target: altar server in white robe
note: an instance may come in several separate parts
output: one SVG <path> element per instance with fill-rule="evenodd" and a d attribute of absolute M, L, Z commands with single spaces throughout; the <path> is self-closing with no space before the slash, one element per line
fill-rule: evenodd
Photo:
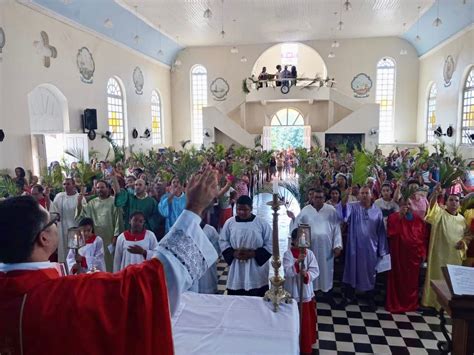
<path fill-rule="evenodd" d="M 115 272 L 122 270 L 129 265 L 138 264 L 146 260 L 149 255 L 157 248 L 158 242 L 154 233 L 145 229 L 145 217 L 144 212 L 136 211 L 130 215 L 130 230 L 128 230 L 119 235 L 117 239 L 115 251 L 113 270 Z"/>
<path fill-rule="evenodd" d="M 60 223 L 58 224 L 59 242 L 57 253 L 58 253 L 58 262 L 65 262 L 68 254 L 67 241 L 68 229 L 76 226 L 75 213 L 79 194 L 73 178 L 66 178 L 63 182 L 64 192 L 61 192 L 56 195 L 53 202 L 50 207 L 50 212 L 59 213 L 60 215 Z M 84 200 L 82 204 L 86 204 Z"/>
<path fill-rule="evenodd" d="M 252 199 L 244 195 L 239 197 L 236 203 L 236 215 L 226 221 L 220 235 L 220 245 L 223 256 L 229 266 L 229 272 L 227 282 L 227 290 L 229 295 L 239 295 L 258 296 L 263 297 L 268 288 L 269 276 L 269 265 L 268 261 L 272 254 L 272 230 L 269 224 L 263 219 L 252 214 Z"/>
<path fill-rule="evenodd" d="M 218 289 L 217 284 L 218 284 L 217 261 L 203 274 L 200 279 L 195 281 L 189 290 L 190 291 L 205 294 L 216 294 Z M 208 224 L 206 224 L 203 219 L 201 223 L 201 227 L 211 243 L 214 247 L 218 255 L 220 256 L 221 252 L 219 244 L 219 235 L 215 228 Z M 208 211 L 206 209 L 205 213 Z"/>
<path fill-rule="evenodd" d="M 104 255 L 104 244 L 102 238 L 96 235 L 94 229 L 94 224 L 92 218 L 83 218 L 77 226 L 82 230 L 86 244 L 77 251 L 77 255 L 74 250 L 70 249 L 67 258 L 67 263 L 69 274 L 78 274 L 90 271 L 106 271 Z"/>
<path fill-rule="evenodd" d="M 290 226 L 290 230 L 297 228 L 300 223 L 305 223 L 310 225 L 311 229 L 311 249 L 316 257 L 319 267 L 319 277 L 313 280 L 313 286 L 315 291 L 321 290 L 324 293 L 329 304 L 335 304 L 332 297 L 331 292 L 333 287 L 334 265 L 334 258 L 340 255 L 342 248 L 342 239 L 339 221 L 336 210 L 333 206 L 324 203 L 325 199 L 325 195 L 323 189 L 315 189 L 312 195 L 310 204 L 304 207 L 296 218 L 292 212 L 288 211 L 288 215 L 292 220 Z"/>

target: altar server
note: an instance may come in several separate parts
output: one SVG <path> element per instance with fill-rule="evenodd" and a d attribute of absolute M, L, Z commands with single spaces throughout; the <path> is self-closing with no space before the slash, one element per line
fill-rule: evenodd
<path fill-rule="evenodd" d="M 124 269 L 129 265 L 138 264 L 146 260 L 149 255 L 158 245 L 157 239 L 154 233 L 146 229 L 145 226 L 146 222 L 144 212 L 136 211 L 130 215 L 130 229 L 120 234 L 117 240 L 115 251 L 113 272 L 117 272 Z"/>
<path fill-rule="evenodd" d="M 298 303 L 302 298 L 301 323 L 300 352 L 304 354 L 312 354 L 312 346 L 317 340 L 317 333 L 316 326 L 317 322 L 316 303 L 313 297 L 313 281 L 318 278 L 319 274 L 318 263 L 314 254 L 310 249 L 305 249 L 303 254 L 298 246 L 298 237 L 297 229 L 294 229 L 291 234 L 291 248 L 286 251 L 283 256 L 283 266 L 285 278 L 284 287 Z M 302 295 L 299 294 L 300 292 L 301 281 L 303 281 Z M 300 265 L 301 260 L 305 269 L 301 270 Z"/>
<path fill-rule="evenodd" d="M 82 354 L 104 354 L 109 353 L 117 355 L 140 354 L 174 354 L 170 314 L 174 314 L 180 301 L 180 295 L 216 261 L 218 255 L 199 225 L 203 211 L 217 195 L 217 180 L 212 171 L 207 170 L 204 174 L 191 178 L 186 191 L 190 201 L 170 232 L 162 239 L 154 253 L 155 258 L 138 265 L 133 265 L 116 274 L 95 273 L 61 277 L 56 264 L 48 262 L 49 256 L 56 250 L 58 243 L 57 218 L 51 218 L 31 196 L 16 197 L 0 202 L 0 352 L 29 355 Z"/>
<path fill-rule="evenodd" d="M 83 233 L 86 244 L 77 251 L 77 256 L 74 250 L 69 251 L 67 259 L 67 265 L 70 274 L 76 274 L 91 271 L 106 271 L 104 255 L 104 247 L 102 238 L 96 235 L 94 229 L 94 224 L 92 218 L 83 218 L 78 225 L 82 232 Z"/>
<path fill-rule="evenodd" d="M 333 299 L 330 293 L 333 287 L 334 262 L 334 258 L 340 255 L 342 248 L 342 240 L 339 220 L 335 208 L 329 204 L 325 204 L 325 195 L 323 189 L 314 189 L 311 197 L 310 204 L 304 207 L 296 218 L 292 212 L 287 212 L 291 219 L 290 230 L 297 228 L 300 223 L 305 223 L 310 225 L 311 229 L 311 249 L 316 257 L 319 267 L 319 278 L 312 279 L 314 291 L 321 290 L 326 293 L 326 298 L 329 303 L 333 303 Z"/>
<path fill-rule="evenodd" d="M 228 295 L 241 295 L 258 296 L 263 297 L 268 288 L 269 276 L 269 265 L 268 261 L 272 254 L 272 231 L 270 225 L 263 219 L 252 214 L 252 199 L 247 196 L 240 196 L 236 203 L 236 211 L 237 215 L 227 220 L 220 234 L 220 245 L 223 256 L 229 266 L 229 272 L 227 282 Z"/>

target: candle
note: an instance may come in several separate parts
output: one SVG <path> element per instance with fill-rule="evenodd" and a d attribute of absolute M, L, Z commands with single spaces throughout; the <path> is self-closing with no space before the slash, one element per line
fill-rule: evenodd
<path fill-rule="evenodd" d="M 275 177 L 273 180 L 273 194 L 278 194 L 279 190 L 278 181 Z"/>
<path fill-rule="evenodd" d="M 300 240 L 300 246 L 304 246 L 302 247 L 306 246 L 306 236 L 305 232 L 303 232 L 301 237 Z"/>

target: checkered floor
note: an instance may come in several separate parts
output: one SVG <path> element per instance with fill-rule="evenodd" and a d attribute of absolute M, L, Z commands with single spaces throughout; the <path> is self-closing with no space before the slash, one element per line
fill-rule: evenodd
<path fill-rule="evenodd" d="M 440 328 L 438 316 L 424 316 L 415 312 L 403 314 L 391 314 L 383 309 L 383 283 L 377 282 L 378 293 L 377 300 L 378 308 L 376 312 L 370 312 L 362 299 L 356 304 L 350 305 L 345 308 L 337 307 L 332 309 L 328 304 L 321 301 L 317 302 L 318 330 L 318 342 L 313 347 L 313 354 L 326 355 L 369 354 L 440 354 L 436 344 L 440 340 L 445 340 Z M 219 293 L 224 294 L 228 271 L 226 263 L 222 261 L 218 265 L 219 280 L 218 285 Z M 334 297 L 339 301 L 341 297 L 339 282 L 335 280 Z M 336 280 L 340 274 L 342 265 L 336 265 Z M 451 320 L 447 318 L 447 330 L 451 332 Z"/>

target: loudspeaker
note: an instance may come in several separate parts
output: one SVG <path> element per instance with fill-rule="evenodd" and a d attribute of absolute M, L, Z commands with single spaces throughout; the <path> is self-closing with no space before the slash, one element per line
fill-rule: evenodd
<path fill-rule="evenodd" d="M 84 110 L 84 129 L 89 130 L 96 130 L 97 128 L 97 110 L 95 109 L 88 109 Z"/>

